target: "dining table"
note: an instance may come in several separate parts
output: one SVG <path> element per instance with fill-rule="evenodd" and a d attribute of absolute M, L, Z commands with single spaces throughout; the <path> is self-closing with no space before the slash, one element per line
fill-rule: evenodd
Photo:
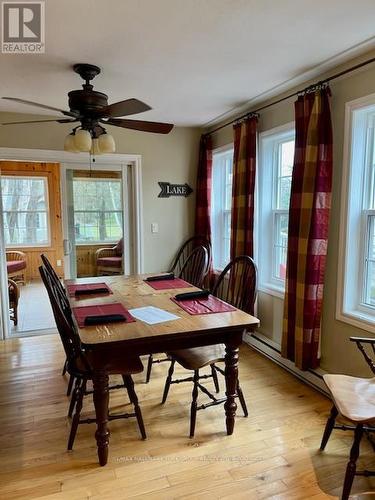
<path fill-rule="evenodd" d="M 65 280 L 65 288 L 74 285 L 92 283 L 105 283 L 112 293 L 92 295 L 69 296 L 69 301 L 72 309 L 84 306 L 100 306 L 107 304 L 119 303 L 128 310 L 149 306 L 161 309 L 174 315 L 179 318 L 151 325 L 138 319 L 131 322 L 116 322 L 85 326 L 79 326 L 73 313 L 73 317 L 83 349 L 90 352 L 90 361 L 92 365 L 93 385 L 93 396 L 96 418 L 96 438 L 99 463 L 104 466 L 108 460 L 109 439 L 110 433 L 108 428 L 109 376 L 104 361 L 112 357 L 128 359 L 130 355 L 139 356 L 188 348 L 219 344 L 225 344 L 225 367 L 226 401 L 224 405 L 226 422 L 226 431 L 229 436 L 233 433 L 237 406 L 236 401 L 239 350 L 244 332 L 256 327 L 260 322 L 257 318 L 238 309 L 210 314 L 188 314 L 173 298 L 180 293 L 200 290 L 186 283 L 186 288 L 169 288 L 166 283 L 161 289 L 155 289 L 145 280 L 149 275 L 113 275 Z M 174 287 L 172 279 L 170 286 Z"/>

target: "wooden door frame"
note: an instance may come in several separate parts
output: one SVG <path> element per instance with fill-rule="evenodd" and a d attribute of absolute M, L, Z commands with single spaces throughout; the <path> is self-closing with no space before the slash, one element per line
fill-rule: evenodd
<path fill-rule="evenodd" d="M 128 202 L 133 221 L 132 233 L 133 245 L 133 251 L 132 256 L 134 273 L 142 273 L 144 268 L 143 219 L 142 178 L 142 155 L 128 154 L 104 154 L 95 158 L 92 169 L 107 169 L 111 166 L 126 173 L 129 165 L 131 169 L 132 196 Z M 68 167 L 76 166 L 80 168 L 88 165 L 88 153 L 72 153 L 56 150 L 22 149 L 16 148 L 0 148 L 0 160 L 7 160 L 33 162 L 59 163 L 63 172 Z M 1 299 L 0 338 L 17 337 L 13 334 L 9 335 L 9 307 L 4 238 L 3 240 L 3 227 L 1 223 L 0 232 L 0 279 Z M 28 332 L 22 336 L 32 335 L 34 332 Z M 62 211 L 64 209 L 61 195 Z"/>

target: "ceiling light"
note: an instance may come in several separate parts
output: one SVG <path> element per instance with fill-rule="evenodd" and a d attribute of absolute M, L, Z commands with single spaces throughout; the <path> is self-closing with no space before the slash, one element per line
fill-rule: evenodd
<path fill-rule="evenodd" d="M 75 137 L 73 131 L 72 133 L 66 136 L 64 144 L 64 150 L 68 152 L 75 152 L 75 153 L 79 152 L 75 144 Z"/>
<path fill-rule="evenodd" d="M 75 147 L 80 151 L 83 152 L 90 152 L 92 145 L 92 140 L 90 132 L 87 130 L 81 129 L 77 131 L 76 132 L 74 138 Z"/>
<path fill-rule="evenodd" d="M 92 141 L 92 146 L 90 152 L 93 155 L 99 155 L 103 153 L 103 152 L 99 146 L 99 139 L 97 138 L 93 138 Z"/>
<path fill-rule="evenodd" d="M 114 153 L 116 148 L 114 139 L 111 135 L 106 132 L 105 132 L 99 136 L 98 141 L 98 145 L 102 153 Z"/>

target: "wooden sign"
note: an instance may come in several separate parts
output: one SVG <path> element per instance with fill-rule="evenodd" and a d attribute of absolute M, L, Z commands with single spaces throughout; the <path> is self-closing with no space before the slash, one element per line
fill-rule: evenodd
<path fill-rule="evenodd" d="M 157 197 L 164 198 L 168 198 L 172 196 L 182 196 L 186 197 L 190 195 L 193 191 L 193 190 L 187 183 L 183 184 L 172 184 L 168 182 L 158 182 L 161 189 L 161 191 Z"/>

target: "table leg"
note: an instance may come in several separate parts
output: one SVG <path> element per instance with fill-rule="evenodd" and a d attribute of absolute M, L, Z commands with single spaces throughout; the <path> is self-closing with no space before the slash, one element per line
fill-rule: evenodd
<path fill-rule="evenodd" d="M 234 346 L 226 343 L 225 367 L 226 395 L 227 399 L 224 405 L 226 417 L 226 424 L 227 434 L 229 435 L 233 434 L 237 406 L 236 401 L 236 391 L 238 379 L 238 355 L 239 351 L 238 346 Z"/>
<path fill-rule="evenodd" d="M 102 466 L 106 465 L 108 458 L 108 453 L 109 437 L 110 433 L 107 426 L 108 422 L 108 412 L 109 396 L 108 383 L 109 379 L 108 375 L 105 371 L 95 370 L 93 376 L 93 397 L 96 415 L 96 421 L 97 429 L 95 435 L 97 443 L 98 455 L 100 465 Z"/>

